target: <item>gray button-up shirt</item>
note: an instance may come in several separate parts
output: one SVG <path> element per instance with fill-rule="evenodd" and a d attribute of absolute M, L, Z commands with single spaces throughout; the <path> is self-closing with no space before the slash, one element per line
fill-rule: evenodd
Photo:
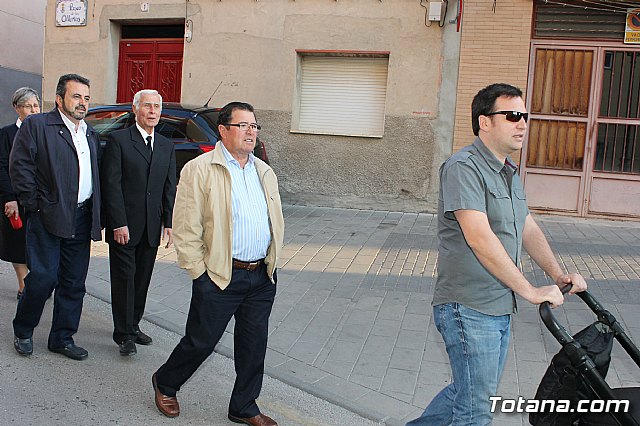
<path fill-rule="evenodd" d="M 526 218 L 529 213 L 522 184 L 510 159 L 503 164 L 495 156 L 477 137 L 473 143 L 450 157 L 440 168 L 440 185 L 438 207 L 438 229 L 439 243 L 438 274 L 432 305 L 453 302 L 457 302 L 467 307 L 489 315 L 501 315 L 515 313 L 516 305 L 513 291 L 498 280 L 484 268 L 468 245 L 454 214 L 455 210 L 474 210 L 486 213 L 490 226 L 515 264 L 520 265 L 522 245 L 522 234 Z"/>

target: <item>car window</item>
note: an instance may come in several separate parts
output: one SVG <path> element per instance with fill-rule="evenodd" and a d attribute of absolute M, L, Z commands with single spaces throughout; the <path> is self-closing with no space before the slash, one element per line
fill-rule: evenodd
<path fill-rule="evenodd" d="M 201 117 L 203 117 L 207 120 L 210 125 L 211 128 L 218 139 L 220 138 L 220 136 L 217 127 L 217 122 L 219 114 L 219 111 L 209 111 L 204 113 L 203 114 L 202 112 Z"/>
<path fill-rule="evenodd" d="M 162 116 L 158 125 L 156 126 L 155 131 L 168 138 L 173 139 L 179 139 L 186 140 L 190 142 L 207 142 L 208 140 L 206 133 L 191 119 L 187 118 L 183 118 Z"/>
<path fill-rule="evenodd" d="M 132 113 L 125 111 L 100 111 L 93 113 L 88 113 L 84 120 L 93 127 L 95 131 L 102 135 L 110 133 L 113 131 L 128 127 L 130 123 Z"/>

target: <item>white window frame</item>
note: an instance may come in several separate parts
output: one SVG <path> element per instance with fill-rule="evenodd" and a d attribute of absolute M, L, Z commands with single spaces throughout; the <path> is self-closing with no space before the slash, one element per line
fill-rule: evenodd
<path fill-rule="evenodd" d="M 297 61 L 296 84 L 294 95 L 291 129 L 291 133 L 320 134 L 380 138 L 384 135 L 386 96 L 388 84 L 389 52 L 321 51 L 297 50 Z"/>

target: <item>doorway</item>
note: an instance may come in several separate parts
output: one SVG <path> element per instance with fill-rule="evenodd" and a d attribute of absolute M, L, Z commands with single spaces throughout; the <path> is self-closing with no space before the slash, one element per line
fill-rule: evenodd
<path fill-rule="evenodd" d="M 615 46 L 568 46 L 534 43 L 532 47 L 527 105 L 531 117 L 527 139 L 524 146 L 521 168 L 530 207 L 539 210 L 562 212 L 582 216 L 606 215 L 611 216 L 640 217 L 640 79 L 640 53 L 638 49 Z"/>
<path fill-rule="evenodd" d="M 184 43 L 183 39 L 184 25 L 131 25 L 122 27 L 122 38 L 119 45 L 118 80 L 116 102 L 130 102 L 137 91 L 144 89 L 154 89 L 158 91 L 166 102 L 180 102 Z"/>

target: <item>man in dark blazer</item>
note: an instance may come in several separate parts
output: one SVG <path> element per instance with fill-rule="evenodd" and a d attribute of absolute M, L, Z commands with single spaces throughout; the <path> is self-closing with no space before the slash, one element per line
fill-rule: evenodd
<path fill-rule="evenodd" d="M 14 190 L 27 215 L 26 243 L 28 274 L 25 279 L 25 289 L 13 321 L 15 350 L 22 355 L 30 355 L 33 350 L 32 332 L 38 324 L 48 297 L 55 288 L 52 324 L 48 339 L 49 351 L 60 353 L 74 360 L 87 359 L 88 352 L 74 343 L 73 336 L 78 330 L 85 292 L 85 281 L 89 264 L 91 240 L 101 240 L 100 215 L 100 184 L 98 166 L 99 140 L 97 133 L 83 121 L 89 107 L 90 95 L 89 80 L 74 73 L 61 76 L 56 87 L 56 108 L 47 113 L 30 115 L 18 130 L 10 156 L 9 171 Z"/>
<path fill-rule="evenodd" d="M 112 133 L 104 151 L 101 167 L 101 177 L 106 225 L 105 236 L 109 246 L 112 309 L 114 324 L 113 340 L 118 344 L 121 356 L 137 354 L 136 343 L 148 346 L 153 340 L 139 329 L 139 323 L 143 315 L 150 281 L 160 240 L 166 240 L 166 248 L 172 244 L 172 217 L 176 188 L 176 171 L 174 147 L 172 141 L 153 131 L 161 116 L 162 99 L 156 90 L 143 90 L 135 94 L 132 108 L 136 118 L 136 125 Z"/>

